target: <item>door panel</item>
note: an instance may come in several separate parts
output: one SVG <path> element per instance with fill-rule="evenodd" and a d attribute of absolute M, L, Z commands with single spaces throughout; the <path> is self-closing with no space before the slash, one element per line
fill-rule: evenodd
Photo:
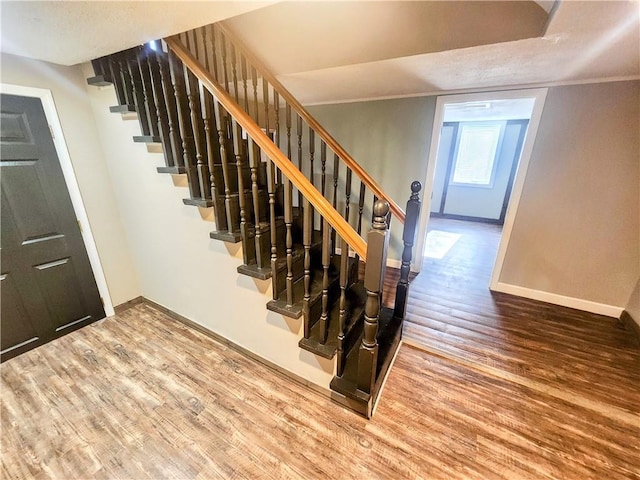
<path fill-rule="evenodd" d="M 2 191 L 2 298 L 2 361 L 88 323 L 104 317 L 104 311 L 53 142 L 40 100 L 31 98 L 2 95 L 0 118 L 1 125 L 0 180 Z"/>

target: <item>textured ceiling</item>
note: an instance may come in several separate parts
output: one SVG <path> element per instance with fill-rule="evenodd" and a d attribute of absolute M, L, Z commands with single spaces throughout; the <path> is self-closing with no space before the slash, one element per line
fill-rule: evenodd
<path fill-rule="evenodd" d="M 0 34 L 0 48 L 4 52 L 47 61 L 63 65 L 73 65 L 125 49 L 144 42 L 178 33 L 260 8 L 274 2 L 216 1 L 8 1 L 3 0 L 0 4 L 1 23 Z"/>
<path fill-rule="evenodd" d="M 430 16 L 442 2 L 298 2 L 294 4 L 271 2 L 174 2 L 139 1 L 121 2 L 68 1 L 64 2 L 0 2 L 1 24 L 0 38 L 2 51 L 70 66 L 153 39 L 170 35 L 225 18 L 248 43 L 253 42 L 258 54 L 279 73 L 280 80 L 304 103 L 321 103 L 477 89 L 602 79 L 640 78 L 640 0 L 620 1 L 592 1 L 566 0 L 560 3 L 542 0 L 535 2 L 504 2 L 496 7 L 493 2 L 460 1 L 444 3 L 443 17 Z M 292 21 L 275 25 L 274 11 Z M 453 18 L 446 10 L 459 12 Z M 548 22 L 547 11 L 553 15 Z"/>

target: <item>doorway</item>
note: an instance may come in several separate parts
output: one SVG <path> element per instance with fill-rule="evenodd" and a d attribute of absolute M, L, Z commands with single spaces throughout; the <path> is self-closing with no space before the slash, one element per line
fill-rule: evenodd
<path fill-rule="evenodd" d="M 2 299 L 1 306 L 2 349 L 1 356 L 3 361 L 99 319 L 104 318 L 105 310 L 76 214 L 41 99 L 2 93 L 0 158 L 2 193 L 2 270 L 0 275 Z"/>
<path fill-rule="evenodd" d="M 418 231 L 416 269 L 420 270 L 427 261 L 431 269 L 448 255 L 447 263 L 456 260 L 451 258 L 459 250 L 466 252 L 465 266 L 476 259 L 484 273 L 476 280 L 482 283 L 482 288 L 492 288 L 497 282 L 501 270 L 546 94 L 546 89 L 525 90 L 444 96 L 437 99 L 425 190 L 426 194 Z M 482 253 L 469 244 L 475 238 Z M 456 243 L 465 247 L 456 249 Z"/>

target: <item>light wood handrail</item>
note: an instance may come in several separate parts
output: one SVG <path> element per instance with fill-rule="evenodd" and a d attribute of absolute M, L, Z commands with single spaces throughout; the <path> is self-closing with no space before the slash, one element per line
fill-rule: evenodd
<path fill-rule="evenodd" d="M 344 219 L 301 172 L 270 139 L 247 113 L 232 98 L 223 87 L 218 84 L 210 73 L 206 70 L 202 66 L 186 48 L 176 35 L 165 39 L 166 44 L 187 67 L 193 72 L 203 85 L 224 107 L 227 111 L 243 128 L 253 140 L 277 166 L 280 170 L 315 208 L 320 215 L 327 220 L 337 233 L 361 258 L 366 259 L 367 244 L 361 236 Z"/>
<path fill-rule="evenodd" d="M 359 164 L 344 149 L 315 119 L 269 70 L 244 44 L 233 32 L 222 23 L 218 23 L 217 25 L 230 40 L 234 43 L 237 50 L 239 50 L 268 81 L 280 95 L 305 121 L 327 145 L 336 154 L 343 160 L 347 167 L 351 169 L 377 197 L 386 201 L 389 203 L 391 212 L 399 219 L 401 223 L 405 223 L 405 212 Z"/>

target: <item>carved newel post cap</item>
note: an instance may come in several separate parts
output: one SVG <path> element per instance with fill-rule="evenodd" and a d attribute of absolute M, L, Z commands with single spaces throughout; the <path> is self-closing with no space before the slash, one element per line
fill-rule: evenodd
<path fill-rule="evenodd" d="M 411 189 L 412 193 L 419 193 L 422 187 L 421 183 L 418 181 L 413 181 L 411 185 Z"/>
<path fill-rule="evenodd" d="M 378 229 L 382 229 L 386 228 L 386 216 L 388 215 L 390 207 L 387 201 L 381 200 L 377 200 L 373 207 L 373 213 L 374 217 L 373 222 L 373 228 Z"/>
<path fill-rule="evenodd" d="M 389 203 L 383 200 L 377 200 L 374 205 L 373 212 L 375 217 L 386 217 L 389 211 L 390 207 L 389 208 Z"/>

